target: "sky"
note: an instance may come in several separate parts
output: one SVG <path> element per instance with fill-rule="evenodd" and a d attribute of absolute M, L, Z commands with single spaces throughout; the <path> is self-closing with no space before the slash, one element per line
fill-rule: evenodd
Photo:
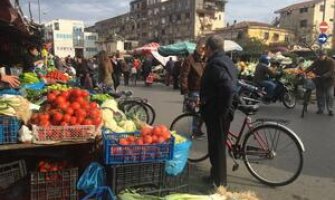
<path fill-rule="evenodd" d="M 40 0 L 41 17 L 41 21 L 44 22 L 55 19 L 68 19 L 83 20 L 87 26 L 92 25 L 97 21 L 113 17 L 126 12 L 130 10 L 129 2 L 132 0 Z M 226 9 L 226 22 L 249 20 L 265 22 L 271 22 L 275 17 L 274 11 L 294 3 L 304 1 L 302 0 L 229 0 Z M 38 0 L 19 0 L 25 16 L 29 16 L 28 2 L 31 2 L 31 8 L 33 17 L 36 22 L 38 22 Z"/>

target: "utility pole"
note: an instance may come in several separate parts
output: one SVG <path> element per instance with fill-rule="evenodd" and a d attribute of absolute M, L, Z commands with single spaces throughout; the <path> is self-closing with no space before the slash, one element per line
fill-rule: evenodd
<path fill-rule="evenodd" d="M 326 11 L 326 0 L 324 0 L 324 4 L 323 17 L 323 21 L 325 21 Z"/>
<path fill-rule="evenodd" d="M 39 17 L 39 24 L 41 24 L 41 20 L 40 11 L 40 0 L 38 0 L 38 11 L 39 15 L 38 13 Z"/>

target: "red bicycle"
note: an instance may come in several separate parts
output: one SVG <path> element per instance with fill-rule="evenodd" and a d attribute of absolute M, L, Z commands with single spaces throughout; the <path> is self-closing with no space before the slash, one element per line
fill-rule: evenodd
<path fill-rule="evenodd" d="M 229 132 L 228 138 L 226 143 L 228 152 L 234 163 L 233 167 L 233 171 L 237 170 L 239 166 L 237 160 L 243 160 L 249 172 L 262 183 L 272 186 L 282 186 L 291 183 L 298 178 L 302 170 L 303 164 L 303 153 L 305 149 L 301 140 L 294 131 L 287 127 L 288 121 L 286 120 L 262 118 L 252 121 L 251 116 L 255 114 L 259 108 L 259 104 L 250 105 L 240 104 L 237 109 L 246 115 L 239 133 Z M 209 157 L 208 152 L 208 142 L 205 124 L 201 119 L 199 112 L 181 114 L 171 124 L 170 129 L 175 131 L 190 140 L 192 140 L 192 146 L 189 155 L 189 161 L 197 163 L 203 161 Z M 255 99 L 243 98 L 243 101 L 258 103 Z"/>

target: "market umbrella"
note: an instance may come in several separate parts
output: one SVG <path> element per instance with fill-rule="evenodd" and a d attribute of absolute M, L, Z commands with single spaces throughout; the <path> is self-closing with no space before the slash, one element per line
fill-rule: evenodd
<path fill-rule="evenodd" d="M 156 49 L 158 49 L 160 45 L 157 43 L 154 42 L 147 44 L 142 47 L 137 48 L 133 50 L 133 54 L 138 55 L 144 55 L 151 54 L 151 52 L 156 51 L 158 50 Z"/>
<path fill-rule="evenodd" d="M 184 42 L 180 42 L 173 44 L 159 47 L 158 50 L 159 54 L 160 54 L 163 56 L 180 55 L 186 55 L 191 53 L 195 50 L 196 46 L 196 44 L 191 42 L 185 41 Z"/>
<path fill-rule="evenodd" d="M 184 41 L 186 42 L 180 42 L 173 44 L 165 46 L 162 46 L 158 48 L 158 52 L 163 56 L 180 55 L 184 55 L 188 54 L 193 53 L 196 47 L 196 45 L 195 43 Z M 243 49 L 240 45 L 233 41 L 229 40 L 225 40 L 224 43 L 224 48 L 225 52 L 239 51 L 243 51 Z"/>

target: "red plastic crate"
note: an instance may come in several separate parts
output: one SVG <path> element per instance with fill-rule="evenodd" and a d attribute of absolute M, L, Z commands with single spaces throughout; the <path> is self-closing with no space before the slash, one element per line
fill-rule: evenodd
<path fill-rule="evenodd" d="M 76 188 L 76 184 L 78 179 L 78 171 L 77 167 L 72 169 L 64 170 L 60 171 L 43 173 L 41 172 L 36 172 L 31 174 L 31 190 L 30 192 L 31 200 L 77 200 L 78 196 Z"/>

